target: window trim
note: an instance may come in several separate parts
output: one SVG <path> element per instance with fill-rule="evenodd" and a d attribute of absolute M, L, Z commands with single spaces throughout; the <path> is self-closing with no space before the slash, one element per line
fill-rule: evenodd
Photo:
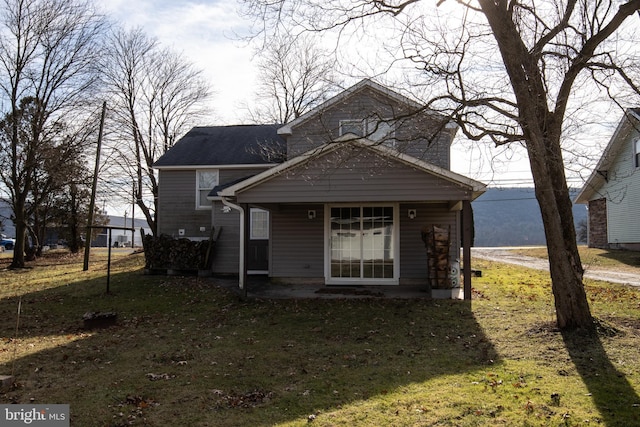
<path fill-rule="evenodd" d="M 270 236 L 270 214 L 268 210 L 257 208 L 250 208 L 250 240 L 269 240 Z M 254 214 L 257 213 L 263 214 L 262 213 L 266 214 L 266 228 L 263 230 L 266 232 L 266 236 L 260 236 L 256 237 L 255 232 Z"/>
<path fill-rule="evenodd" d="M 379 119 L 371 118 L 367 118 L 363 119 L 347 119 L 339 120 L 339 136 L 343 136 L 349 134 L 368 139 L 374 142 L 389 142 L 389 145 L 395 146 L 395 139 L 397 128 L 396 121 L 392 118 L 383 118 Z M 379 137 L 374 138 L 375 132 L 380 131 L 380 124 L 386 125 L 389 131 Z M 348 124 L 351 129 L 357 126 L 359 129 L 359 133 L 349 132 L 344 129 Z"/>
<path fill-rule="evenodd" d="M 344 203 L 329 203 L 324 205 L 324 269 L 325 283 L 331 285 L 349 285 L 366 283 L 373 285 L 399 285 L 400 269 L 400 219 L 399 203 L 395 202 L 353 203 L 346 202 Z M 392 278 L 339 278 L 331 276 L 331 208 L 353 207 L 361 209 L 368 207 L 393 207 L 393 226 L 392 230 L 393 248 L 393 258 L 394 262 Z"/>
<path fill-rule="evenodd" d="M 385 143 L 392 147 L 395 147 L 397 126 L 395 119 L 389 118 L 387 119 L 384 118 L 380 119 L 367 119 L 367 138 L 375 142 L 380 142 Z M 373 138 L 374 132 L 377 126 L 377 131 L 381 131 L 380 124 L 388 126 L 389 131 L 380 137 L 378 138 Z"/>
<path fill-rule="evenodd" d="M 195 180 L 196 180 L 195 191 L 195 210 L 212 210 L 212 204 L 210 201 L 208 205 L 202 205 L 201 195 L 201 191 L 206 190 L 211 191 L 215 186 L 219 185 L 219 169 L 214 168 L 210 169 L 196 169 Z M 200 188 L 200 174 L 205 172 L 210 172 L 216 174 L 216 182 L 214 186 L 209 188 Z"/>
<path fill-rule="evenodd" d="M 344 119 L 339 121 L 339 136 L 344 136 L 348 134 L 356 135 L 358 137 L 363 137 L 364 132 L 365 128 L 365 120 L 357 119 Z M 359 125 L 360 129 L 360 134 L 355 134 L 352 132 L 345 132 L 343 127 L 348 124 L 352 126 L 355 125 Z"/>

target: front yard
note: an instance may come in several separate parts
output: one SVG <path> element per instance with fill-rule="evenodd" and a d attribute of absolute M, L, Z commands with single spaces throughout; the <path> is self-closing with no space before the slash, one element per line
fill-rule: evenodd
<path fill-rule="evenodd" d="M 477 260 L 473 267 L 483 271 L 483 277 L 473 279 L 474 297 L 472 304 L 456 301 L 370 299 L 241 300 L 233 293 L 215 286 L 216 279 L 143 276 L 141 255 L 118 255 L 112 264 L 111 294 L 105 294 L 106 255 L 94 250 L 90 271 L 82 273 L 82 259 L 60 253 L 41 258 L 31 270 L 7 271 L 8 260 L 0 257 L 0 375 L 15 373 L 16 385 L 0 394 L 1 403 L 70 403 L 73 426 L 265 426 L 269 425 L 370 426 L 448 426 L 511 425 L 545 426 L 632 425 L 640 418 L 640 290 L 598 282 L 586 283 L 593 313 L 601 321 L 598 339 L 573 334 L 564 336 L 554 329 L 554 310 L 547 273 Z M 118 324 L 106 329 L 84 330 L 82 318 L 86 312 L 118 312 Z"/>

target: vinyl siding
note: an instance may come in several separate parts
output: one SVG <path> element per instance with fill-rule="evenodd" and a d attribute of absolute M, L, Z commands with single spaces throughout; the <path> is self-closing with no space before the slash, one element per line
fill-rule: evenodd
<path fill-rule="evenodd" d="M 178 237 L 178 229 L 185 229 L 185 237 L 193 237 L 204 238 L 209 236 L 211 224 L 211 210 L 196 210 L 196 170 L 160 170 L 159 175 L 158 212 L 158 233 Z M 201 232 L 199 227 L 205 227 L 205 231 Z"/>
<path fill-rule="evenodd" d="M 271 267 L 270 276 L 275 278 L 284 277 L 322 278 L 324 274 L 324 214 L 323 205 L 281 205 L 278 209 L 271 212 L 272 229 L 271 248 Z M 317 211 L 315 219 L 308 219 L 308 213 L 310 209 Z"/>
<path fill-rule="evenodd" d="M 621 149 L 608 173 L 608 180 L 598 192 L 607 198 L 607 220 L 608 242 L 613 245 L 640 242 L 640 224 L 637 220 L 640 216 L 640 168 L 636 168 L 634 162 L 634 152 L 633 141 L 638 135 L 638 131 L 633 131 L 624 141 Z"/>
<path fill-rule="evenodd" d="M 158 233 L 178 237 L 178 229 L 185 229 L 185 237 L 194 238 L 209 238 L 212 221 L 212 209 L 196 209 L 196 168 L 180 170 L 164 169 L 159 170 L 159 190 L 158 201 L 159 205 L 158 224 Z M 221 184 L 259 173 L 263 169 L 219 169 L 219 180 Z M 205 232 L 200 231 L 200 227 L 205 227 Z"/>
<path fill-rule="evenodd" d="M 291 135 L 287 138 L 287 158 L 290 159 L 340 137 L 340 120 L 361 120 L 367 118 L 374 120 L 385 120 L 409 115 L 397 123 L 395 137 L 397 141 L 395 145 L 400 151 L 444 168 L 449 169 L 450 165 L 450 153 L 451 135 L 446 131 L 437 136 L 432 135 L 437 126 L 426 114 L 416 114 L 406 105 L 391 99 L 370 88 L 364 88 L 314 116 L 307 121 L 294 128 Z"/>
<path fill-rule="evenodd" d="M 427 272 L 427 263 L 426 248 L 421 236 L 421 228 L 435 225 L 441 227 L 451 227 L 451 239 L 450 256 L 452 260 L 459 259 L 460 245 L 459 231 L 456 224 L 460 211 L 452 211 L 448 208 L 448 204 L 439 203 L 427 204 L 417 204 L 400 204 L 400 280 L 407 279 L 424 279 L 426 284 Z M 408 209 L 416 209 L 416 218 L 411 220 L 408 216 Z"/>
<path fill-rule="evenodd" d="M 271 254 L 271 264 L 270 277 L 275 278 L 313 278 L 322 280 L 324 276 L 324 245 L 325 233 L 323 219 L 324 214 L 323 205 L 282 205 L 271 213 L 272 227 Z M 450 210 L 447 203 L 432 203 L 426 204 L 412 203 L 410 204 L 400 204 L 399 214 L 400 244 L 400 282 L 410 280 L 412 285 L 417 281 L 426 285 L 427 269 L 426 249 L 420 233 L 422 227 L 434 225 L 446 227 L 451 226 L 451 253 L 452 260 L 458 259 L 460 250 L 458 229 L 456 225 L 459 212 Z M 409 219 L 407 213 L 408 209 L 417 209 L 416 219 Z M 307 219 L 310 208 L 316 211 L 316 218 L 312 220 Z"/>
<path fill-rule="evenodd" d="M 470 190 L 452 182 L 417 169 L 395 160 L 383 158 L 365 148 L 346 146 L 338 150 L 333 151 L 293 170 L 274 177 L 256 187 L 246 190 L 238 195 L 239 202 L 266 203 L 363 202 L 441 201 L 470 199 L 471 195 Z"/>
<path fill-rule="evenodd" d="M 238 274 L 239 270 L 239 249 L 240 215 L 238 211 L 233 209 L 227 212 L 223 211 L 224 205 L 219 201 L 215 201 L 213 204 L 212 214 L 213 220 L 212 219 L 213 226 L 217 229 L 221 228 L 221 231 L 216 242 L 215 252 L 213 260 L 212 271 L 217 274 Z"/>

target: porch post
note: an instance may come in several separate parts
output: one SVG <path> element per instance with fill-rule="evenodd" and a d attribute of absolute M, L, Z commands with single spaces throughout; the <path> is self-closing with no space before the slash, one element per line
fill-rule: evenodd
<path fill-rule="evenodd" d="M 463 239 L 463 280 L 464 300 L 471 300 L 471 240 L 473 231 L 472 228 L 472 217 L 471 204 L 470 200 L 464 200 L 462 212 L 463 220 L 462 228 L 463 227 L 462 235 Z"/>
<path fill-rule="evenodd" d="M 243 222 L 241 225 L 244 231 L 243 236 L 244 241 L 243 250 L 243 255 L 244 261 L 241 266 L 242 270 L 240 272 L 244 285 L 242 291 L 243 297 L 246 298 L 247 297 L 248 273 L 247 275 L 248 267 L 247 269 L 249 250 L 250 228 L 250 224 L 251 218 L 249 206 L 248 204 L 241 204 L 244 212 Z"/>

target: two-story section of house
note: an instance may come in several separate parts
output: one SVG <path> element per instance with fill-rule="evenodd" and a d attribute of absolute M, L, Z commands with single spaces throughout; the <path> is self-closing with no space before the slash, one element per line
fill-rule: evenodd
<path fill-rule="evenodd" d="M 588 246 L 598 248 L 616 248 L 640 250 L 640 223 L 638 219 L 640 212 L 640 109 L 629 109 L 624 114 L 595 168 L 574 202 L 588 205 Z"/>
<path fill-rule="evenodd" d="M 206 128 L 210 136 L 197 143 L 189 133 L 156 163 L 160 176 L 158 225 L 161 233 L 201 238 L 213 227 L 223 227 L 217 244 L 213 273 L 238 273 L 242 287 L 245 274 L 261 273 L 280 283 L 310 282 L 325 286 L 369 285 L 442 287 L 431 280 L 423 232 L 436 226 L 447 233 L 448 249 L 446 254 L 455 272 L 462 248 L 466 258 L 464 287 L 455 277 L 441 293 L 448 297 L 470 297 L 470 251 L 471 221 L 470 202 L 484 192 L 485 185 L 450 171 L 450 146 L 457 128 L 418 103 L 367 79 L 362 81 L 292 122 L 281 126 L 249 127 L 255 134 L 246 133 L 237 139 L 214 138 L 221 128 Z M 250 156 L 244 162 L 223 156 L 233 151 L 240 157 Z M 208 150 L 186 162 L 184 152 L 194 153 Z M 277 130 L 269 135 L 259 133 L 264 129 Z"/>

